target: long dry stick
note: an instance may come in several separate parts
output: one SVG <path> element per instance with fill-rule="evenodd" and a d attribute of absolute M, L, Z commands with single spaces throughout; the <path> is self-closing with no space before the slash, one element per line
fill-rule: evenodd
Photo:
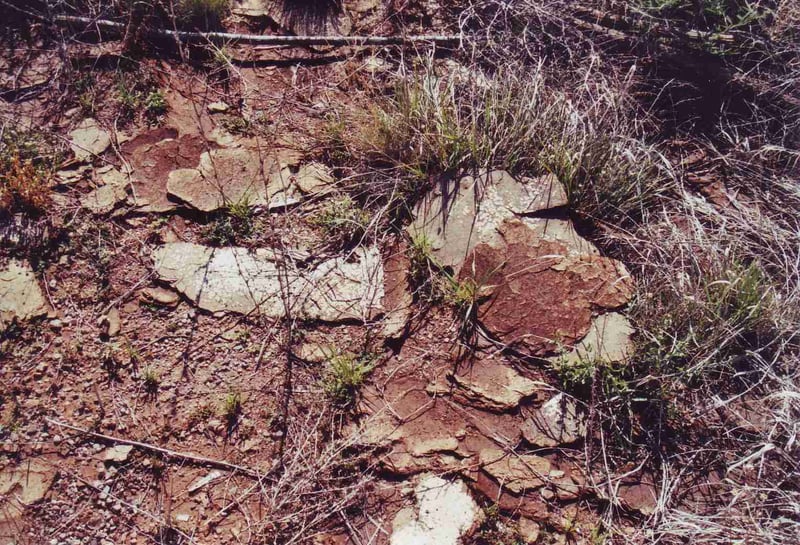
<path fill-rule="evenodd" d="M 175 451 L 154 445 L 150 444 L 107 435 L 94 432 L 49 418 L 44 418 L 48 423 L 84 434 L 104 441 L 128 445 L 145 450 L 158 453 L 170 458 L 180 459 L 194 463 L 227 470 L 235 471 L 248 476 L 259 479 L 268 475 L 272 470 L 264 472 L 230 463 L 225 461 L 208 458 L 194 454 Z"/>
<path fill-rule="evenodd" d="M 335 36 L 283 35 L 279 36 L 243 34 L 220 32 L 193 32 L 172 30 L 152 29 L 145 33 L 152 36 L 176 39 L 185 42 L 232 42 L 272 45 L 301 46 L 319 45 L 338 46 L 369 46 L 402 45 L 421 43 L 432 43 L 442 45 L 454 45 L 460 43 L 461 37 L 456 35 L 421 35 L 399 36 Z M 55 23 L 65 25 L 81 24 L 91 26 L 98 29 L 106 29 L 118 32 L 125 32 L 126 24 L 107 20 L 96 20 L 86 17 L 62 15 L 57 15 L 51 20 Z"/>

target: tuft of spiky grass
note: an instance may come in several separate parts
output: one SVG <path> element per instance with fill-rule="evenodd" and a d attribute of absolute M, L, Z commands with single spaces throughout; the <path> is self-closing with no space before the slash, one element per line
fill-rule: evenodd
<path fill-rule="evenodd" d="M 160 387 L 161 379 L 160 375 L 156 369 L 148 365 L 143 371 L 142 375 L 142 379 L 146 392 L 152 395 L 156 393 Z"/>
<path fill-rule="evenodd" d="M 373 153 L 391 162 L 403 175 L 404 184 L 398 191 L 398 182 L 390 186 L 395 198 L 412 202 L 436 179 L 456 177 L 463 173 L 492 168 L 533 175 L 553 172 L 564 185 L 573 210 L 583 216 L 603 221 L 620 221 L 637 218 L 658 196 L 670 191 L 671 179 L 662 167 L 661 157 L 638 138 L 636 120 L 627 117 L 629 80 L 613 81 L 594 67 L 587 68 L 583 83 L 569 93 L 548 87 L 548 74 L 543 66 L 502 66 L 489 75 L 476 68 L 441 72 L 431 60 L 420 73 L 400 78 L 393 96 L 375 114 L 372 130 Z"/>
<path fill-rule="evenodd" d="M 356 355 L 348 353 L 336 353 L 329 359 L 323 380 L 323 387 L 327 395 L 338 404 L 346 407 L 352 405 L 355 401 L 359 390 L 369 374 L 375 368 L 375 357 L 371 354 Z"/>
<path fill-rule="evenodd" d="M 354 199 L 347 195 L 343 195 L 330 200 L 311 222 L 321 227 L 325 233 L 328 240 L 332 241 L 334 245 L 342 247 L 350 247 L 362 241 L 366 234 L 370 221 L 370 214 L 358 205 Z"/>
<path fill-rule="evenodd" d="M 228 429 L 231 430 L 237 423 L 242 411 L 242 398 L 241 393 L 235 390 L 231 390 L 226 395 L 222 402 L 220 409 L 221 416 L 225 419 Z"/>
<path fill-rule="evenodd" d="M 228 205 L 212 219 L 210 223 L 204 228 L 203 233 L 205 240 L 209 243 L 216 246 L 225 246 L 245 243 L 253 236 L 256 226 L 255 212 L 250 204 L 249 198 L 245 197 L 239 201 Z"/>

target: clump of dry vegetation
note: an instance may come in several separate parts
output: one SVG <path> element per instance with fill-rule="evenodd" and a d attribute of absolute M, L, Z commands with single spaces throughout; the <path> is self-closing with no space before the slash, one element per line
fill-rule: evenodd
<path fill-rule="evenodd" d="M 0 135 L 0 213 L 11 214 L 22 212 L 35 215 L 43 213 L 50 199 L 50 191 L 48 180 L 50 174 L 48 161 L 38 147 L 44 144 L 34 134 L 16 131 L 8 126 L 4 126 Z"/>

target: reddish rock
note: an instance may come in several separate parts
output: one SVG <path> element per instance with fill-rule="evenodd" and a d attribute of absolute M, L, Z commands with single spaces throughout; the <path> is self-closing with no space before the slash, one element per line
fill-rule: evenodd
<path fill-rule="evenodd" d="M 200 155 L 210 146 L 201 135 L 190 135 L 178 137 L 175 129 L 159 128 L 142 134 L 122 145 L 122 153 L 133 170 L 131 174 L 136 202 L 140 211 L 151 212 L 163 212 L 173 210 L 177 205 L 167 197 L 167 183 L 170 171 L 177 169 L 194 167 L 198 164 Z"/>
<path fill-rule="evenodd" d="M 592 254 L 576 254 L 564 242 L 545 239 L 520 221 L 511 220 L 504 223 L 501 230 L 507 245 L 500 249 L 484 244 L 477 245 L 467 259 L 468 266 L 462 269 L 461 278 L 470 277 L 491 294 L 479 309 L 479 320 L 503 343 L 535 356 L 542 356 L 552 352 L 562 345 L 571 346 L 589 332 L 595 310 L 619 308 L 632 296 L 632 282 L 623 265 L 612 259 Z"/>

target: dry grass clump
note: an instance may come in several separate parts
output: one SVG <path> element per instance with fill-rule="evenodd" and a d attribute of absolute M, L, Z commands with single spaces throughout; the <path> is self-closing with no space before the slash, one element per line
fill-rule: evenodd
<path fill-rule="evenodd" d="M 630 78 L 616 78 L 605 73 L 605 67 L 590 62 L 570 83 L 554 84 L 555 80 L 542 64 L 528 66 L 509 64 L 490 71 L 461 65 L 442 67 L 429 59 L 419 71 L 398 78 L 394 94 L 375 111 L 369 135 L 361 140 L 369 145 L 366 157 L 374 164 L 389 164 L 394 176 L 378 177 L 367 182 L 368 192 L 388 195 L 409 205 L 437 181 L 451 181 L 463 175 L 488 168 L 501 169 L 532 176 L 552 172 L 564 183 L 573 210 L 581 216 L 598 220 L 623 222 L 640 216 L 643 209 L 669 190 L 671 183 L 657 152 L 639 139 L 639 121 L 631 115 L 629 94 Z"/>
<path fill-rule="evenodd" d="M 34 135 L 17 131 L 4 126 L 0 131 L 0 214 L 13 214 L 21 212 L 34 215 L 41 214 L 50 202 L 50 191 L 47 180 L 49 169 L 49 158 L 42 155 L 39 148 L 43 143 Z"/>
<path fill-rule="evenodd" d="M 600 425 L 607 431 L 602 451 L 607 460 L 629 460 L 631 451 L 657 459 L 661 477 L 659 508 L 646 527 L 663 542 L 722 543 L 784 543 L 800 529 L 800 500 L 794 459 L 798 456 L 797 423 L 800 416 L 800 387 L 796 370 L 800 348 L 800 276 L 797 228 L 791 229 L 776 216 L 778 210 L 756 205 L 720 208 L 684 191 L 665 210 L 651 215 L 630 235 L 617 238 L 627 262 L 636 270 L 640 291 L 629 312 L 637 330 L 636 351 L 625 369 L 600 369 L 593 377 L 602 387 L 591 390 Z M 721 470 L 724 478 L 713 490 L 709 511 L 682 503 L 697 476 Z"/>
<path fill-rule="evenodd" d="M 341 426 L 337 413 L 317 409 L 299 411 L 287 417 L 286 437 L 280 450 L 280 461 L 271 473 L 252 485 L 249 493 L 235 499 L 230 507 L 242 512 L 253 523 L 248 526 L 246 538 L 252 543 L 268 542 L 289 545 L 296 543 L 307 543 L 326 531 L 336 527 L 359 510 L 366 498 L 373 478 L 367 467 L 369 452 L 358 452 L 352 438 L 336 436 L 333 431 Z"/>

